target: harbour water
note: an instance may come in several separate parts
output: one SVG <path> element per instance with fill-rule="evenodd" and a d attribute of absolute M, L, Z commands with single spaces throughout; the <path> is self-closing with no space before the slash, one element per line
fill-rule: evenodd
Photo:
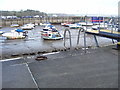
<path fill-rule="evenodd" d="M 36 26 L 35 28 L 31 30 L 27 30 L 28 32 L 28 38 L 26 39 L 7 40 L 6 39 L 5 37 L 0 37 L 0 49 L 2 50 L 1 55 L 2 59 L 5 58 L 11 58 L 13 56 L 27 55 L 34 54 L 46 53 L 51 52 L 64 51 L 66 48 L 64 46 L 64 39 L 62 40 L 43 40 L 41 36 L 41 31 L 42 31 L 44 27 L 40 26 Z M 64 32 L 66 28 L 67 28 L 70 30 L 71 34 L 72 48 L 81 48 L 84 46 L 83 31 L 80 37 L 80 41 L 79 45 L 77 45 L 77 41 L 78 33 L 79 29 L 70 29 L 68 27 L 66 27 L 59 25 L 55 25 L 55 26 L 62 35 L 64 35 Z M 104 46 L 112 44 L 112 40 L 107 38 L 99 37 L 97 37 L 98 42 L 101 47 Z M 91 35 L 86 34 L 86 39 L 87 47 L 96 47 L 95 41 L 93 36 Z M 16 29 L 14 28 L 8 27 L 4 27 L 0 29 L 6 32 L 10 32 L 10 30 Z M 66 46 L 68 50 L 70 47 L 68 34 L 67 32 Z"/>

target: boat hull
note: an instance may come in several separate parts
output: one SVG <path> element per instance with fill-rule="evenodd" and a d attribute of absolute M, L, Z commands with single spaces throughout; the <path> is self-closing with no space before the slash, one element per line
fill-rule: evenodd
<path fill-rule="evenodd" d="M 16 24 L 14 25 L 9 26 L 13 28 L 14 27 L 18 27 L 20 26 Z"/>
<path fill-rule="evenodd" d="M 9 40 L 20 39 L 25 39 L 25 37 L 5 37 Z"/>
<path fill-rule="evenodd" d="M 81 27 L 70 27 L 70 29 L 79 29 Z"/>
<path fill-rule="evenodd" d="M 21 28 L 24 30 L 32 30 L 34 28 Z"/>
<path fill-rule="evenodd" d="M 12 31 L 14 32 L 10 31 L 12 32 L 4 33 L 3 32 L 2 36 L 7 38 L 8 39 L 24 39 L 26 37 L 24 32 L 20 32 Z"/>
<path fill-rule="evenodd" d="M 41 34 L 43 39 L 46 40 L 58 40 L 63 39 L 63 36 L 59 34 L 54 34 L 48 33 L 50 34 L 46 33 L 46 35 L 44 32 Z M 51 34 L 50 36 L 48 35 Z M 57 36 L 58 35 L 60 36 Z"/>
<path fill-rule="evenodd" d="M 45 40 L 60 40 L 64 38 L 61 37 L 57 38 L 53 38 L 45 37 L 41 37 Z"/>

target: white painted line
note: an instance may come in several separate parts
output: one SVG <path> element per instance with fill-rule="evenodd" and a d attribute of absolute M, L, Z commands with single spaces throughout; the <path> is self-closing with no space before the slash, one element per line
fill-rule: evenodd
<path fill-rule="evenodd" d="M 20 57 L 16 58 L 13 58 L 1 60 L 0 61 L 1 62 L 11 61 L 16 60 L 22 58 Z"/>
<path fill-rule="evenodd" d="M 27 63 L 26 62 L 26 66 L 29 72 L 34 83 L 38 89 L 39 90 L 39 87 L 31 71 Z"/>
<path fill-rule="evenodd" d="M 23 57 L 19 57 L 17 58 L 12 58 L 8 59 L 0 60 L 0 62 L 13 61 L 14 60 L 21 59 Z M 50 53 L 42 54 L 43 55 L 50 55 L 59 53 L 61 52 L 54 52 Z"/>
<path fill-rule="evenodd" d="M 61 52 L 54 52 L 50 53 L 42 54 L 43 55 L 50 55 L 59 53 Z"/>

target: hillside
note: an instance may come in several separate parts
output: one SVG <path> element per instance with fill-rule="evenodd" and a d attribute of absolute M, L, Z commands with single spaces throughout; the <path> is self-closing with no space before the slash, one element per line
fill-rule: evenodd
<path fill-rule="evenodd" d="M 47 16 L 47 14 L 46 13 L 35 10 L 32 10 L 28 9 L 26 10 L 22 11 L 24 10 L 18 11 L 0 11 L 2 16 L 15 16 L 19 17 L 26 16 L 33 16 L 37 15 L 42 16 Z"/>

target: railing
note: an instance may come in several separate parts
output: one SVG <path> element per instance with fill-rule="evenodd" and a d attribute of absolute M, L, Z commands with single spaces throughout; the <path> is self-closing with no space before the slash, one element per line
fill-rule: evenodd
<path fill-rule="evenodd" d="M 79 44 L 80 32 L 83 31 L 84 31 L 84 44 L 85 54 L 86 52 L 86 33 L 87 27 L 86 30 L 82 28 L 80 28 L 78 34 L 77 45 Z M 97 40 L 96 35 L 94 35 L 94 39 L 97 47 L 99 47 L 99 45 Z"/>
<path fill-rule="evenodd" d="M 86 40 L 85 29 L 81 28 L 80 28 L 78 32 L 77 45 L 79 44 L 80 32 L 83 31 L 84 31 L 84 42 L 85 54 L 86 52 Z"/>
<path fill-rule="evenodd" d="M 65 29 L 64 34 L 64 47 L 66 47 L 66 43 L 65 45 L 66 39 L 66 32 L 70 33 L 69 34 L 70 46 L 70 51 L 72 49 L 72 45 L 71 38 L 71 33 L 69 29 Z"/>
<path fill-rule="evenodd" d="M 79 29 L 78 33 L 77 42 L 77 46 L 79 43 L 79 42 L 81 31 L 83 31 L 84 37 L 84 49 L 86 54 L 86 39 L 87 25 L 87 19 L 85 20 L 86 22 L 86 27 L 84 29 L 83 27 Z M 70 45 L 70 50 L 72 48 L 71 35 L 71 33 L 69 29 L 65 29 L 64 34 L 64 46 L 66 47 L 65 43 L 66 37 L 66 33 L 68 30 L 69 35 Z M 97 42 L 97 37 L 96 36 L 98 35 L 94 34 L 90 34 L 93 35 L 95 42 L 97 47 L 99 47 L 98 40 Z M 100 20 L 99 22 L 99 26 L 98 33 L 99 31 L 98 36 L 100 36 L 101 34 L 100 33 Z M 116 31 L 116 27 L 114 26 L 110 27 L 112 28 L 111 31 L 112 34 L 114 30 L 113 29 L 114 27 Z M 114 45 L 114 40 L 113 39 L 115 38 L 111 38 Z M 114 21 L 113 20 L 112 25 L 114 25 Z M 104 30 L 105 28 L 105 22 L 104 24 Z M 84 17 L 87 18 L 87 17 L 88 16 Z M 107 36 L 106 35 L 106 37 L 107 37 Z M 119 40 L 118 41 L 119 43 Z M 100 34 L 100 35 L 99 35 L 99 34 Z"/>

